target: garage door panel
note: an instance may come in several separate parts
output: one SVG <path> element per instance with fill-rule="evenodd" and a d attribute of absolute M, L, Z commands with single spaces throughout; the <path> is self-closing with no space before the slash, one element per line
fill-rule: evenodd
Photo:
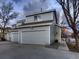
<path fill-rule="evenodd" d="M 49 33 L 50 35 L 49 31 L 32 31 L 28 32 L 26 31 L 27 32 L 22 32 L 22 43 L 27 44 L 49 44 L 50 40 L 50 38 Z"/>
<path fill-rule="evenodd" d="M 13 40 L 14 42 L 18 42 L 18 32 L 14 32 L 12 33 L 13 35 Z"/>

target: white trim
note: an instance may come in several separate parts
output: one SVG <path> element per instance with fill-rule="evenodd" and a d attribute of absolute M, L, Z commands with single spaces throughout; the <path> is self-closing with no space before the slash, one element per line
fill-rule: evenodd
<path fill-rule="evenodd" d="M 49 31 L 47 30 L 30 30 L 26 31 L 26 30 L 21 31 L 24 32 L 38 32 L 45 31 Z"/>
<path fill-rule="evenodd" d="M 19 42 L 19 31 L 17 32 L 18 36 L 18 44 Z"/>
<path fill-rule="evenodd" d="M 21 45 L 22 43 L 22 31 L 20 32 L 21 38 Z"/>
<path fill-rule="evenodd" d="M 11 41 L 13 41 L 13 33 L 11 31 Z"/>
<path fill-rule="evenodd" d="M 38 24 L 32 24 L 28 25 L 18 26 L 21 27 L 29 27 L 32 26 L 30 27 L 36 26 L 40 26 L 49 25 L 49 27 L 52 23 L 51 21 L 50 23 L 46 23 Z"/>

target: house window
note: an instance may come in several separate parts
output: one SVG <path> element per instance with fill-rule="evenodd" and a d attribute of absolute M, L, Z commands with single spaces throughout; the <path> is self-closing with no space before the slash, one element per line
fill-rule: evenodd
<path fill-rule="evenodd" d="M 34 21 L 37 21 L 37 15 L 34 16 Z"/>
<path fill-rule="evenodd" d="M 41 19 L 40 15 L 35 15 L 34 17 L 34 21 L 39 21 L 37 20 Z"/>

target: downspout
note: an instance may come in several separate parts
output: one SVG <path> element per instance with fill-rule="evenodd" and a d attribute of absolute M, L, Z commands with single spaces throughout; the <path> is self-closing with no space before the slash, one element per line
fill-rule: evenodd
<path fill-rule="evenodd" d="M 54 12 L 55 20 L 55 24 L 58 24 L 58 21 L 56 9 Z"/>

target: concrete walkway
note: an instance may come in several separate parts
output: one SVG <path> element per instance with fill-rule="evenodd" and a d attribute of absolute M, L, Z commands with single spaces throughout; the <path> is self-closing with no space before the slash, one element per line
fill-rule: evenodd
<path fill-rule="evenodd" d="M 44 46 L 32 45 L 26 45 L 16 44 L 9 42 L 0 42 L 0 59 L 79 59 L 79 54 L 77 53 L 70 52 L 58 50 L 48 48 L 42 47 Z"/>

